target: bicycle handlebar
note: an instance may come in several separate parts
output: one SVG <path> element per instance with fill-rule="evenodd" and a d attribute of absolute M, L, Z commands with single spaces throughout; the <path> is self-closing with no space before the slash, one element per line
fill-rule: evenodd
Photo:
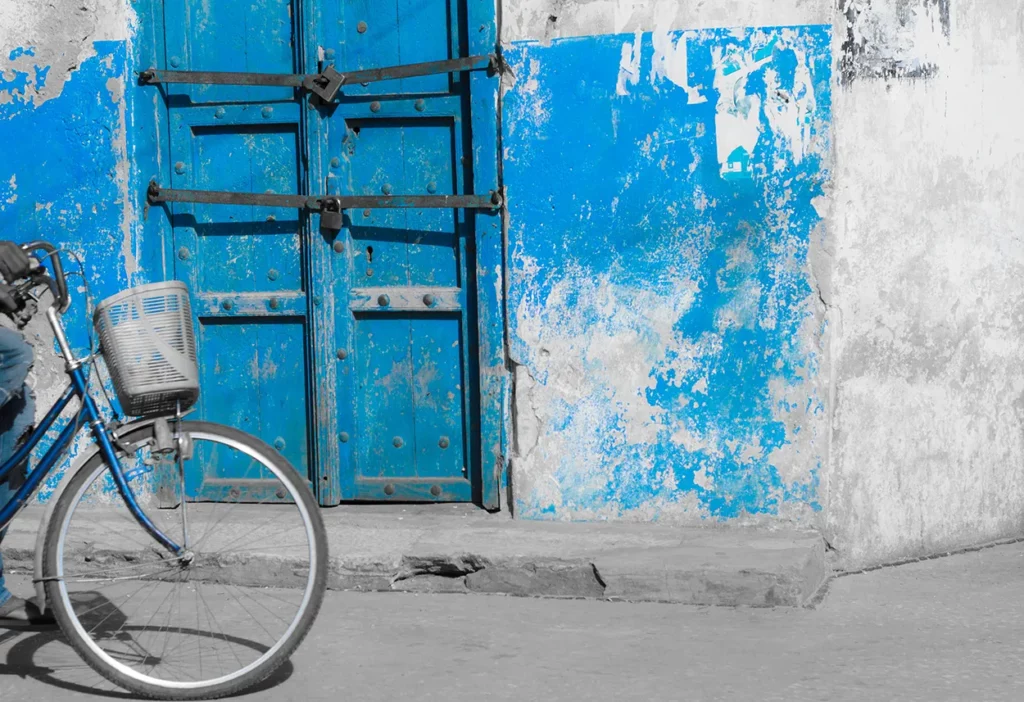
<path fill-rule="evenodd" d="M 62 314 L 66 312 L 71 302 L 63 267 L 58 250 L 51 243 L 41 240 L 37 240 L 22 245 L 21 248 L 29 254 L 39 250 L 45 251 L 50 262 L 53 272 L 53 277 L 45 274 L 38 274 L 31 277 L 49 286 L 57 304 L 58 311 Z"/>

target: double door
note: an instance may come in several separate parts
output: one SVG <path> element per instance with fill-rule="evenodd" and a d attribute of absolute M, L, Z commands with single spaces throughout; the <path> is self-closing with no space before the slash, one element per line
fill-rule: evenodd
<path fill-rule="evenodd" d="M 501 420 L 503 391 L 500 215 L 496 209 L 392 206 L 403 196 L 469 195 L 497 191 L 497 78 L 492 71 L 475 69 L 346 84 L 331 101 L 296 87 L 260 84 L 162 83 L 169 137 L 166 187 L 176 190 L 329 197 L 374 196 L 386 203 L 346 209 L 329 221 L 314 207 L 179 201 L 169 204 L 168 247 L 174 275 L 191 286 L 197 323 L 202 389 L 198 415 L 259 435 L 304 471 L 323 505 L 347 501 L 470 501 L 496 508 L 503 457 Z M 441 61 L 496 51 L 493 4 L 467 0 L 323 0 L 161 0 L 151 19 L 159 37 L 156 66 L 170 70 L 301 75 Z M 255 489 L 246 466 L 214 463 L 218 472 L 193 498 L 215 499 L 240 481 Z"/>

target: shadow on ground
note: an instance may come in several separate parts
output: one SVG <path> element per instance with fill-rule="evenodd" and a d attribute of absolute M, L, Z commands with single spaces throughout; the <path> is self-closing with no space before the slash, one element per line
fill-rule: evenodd
<path fill-rule="evenodd" d="M 10 677 L 30 678 L 53 688 L 70 692 L 102 696 L 109 699 L 138 699 L 136 695 L 120 690 L 91 670 L 66 642 L 58 629 L 42 631 L 0 631 L 0 647 L 10 646 L 5 659 L 0 661 L 0 680 Z M 245 691 L 245 694 L 270 690 L 288 681 L 295 670 L 290 660 L 280 667 L 272 676 L 258 685 Z M 40 655 L 45 650 L 47 655 Z"/>

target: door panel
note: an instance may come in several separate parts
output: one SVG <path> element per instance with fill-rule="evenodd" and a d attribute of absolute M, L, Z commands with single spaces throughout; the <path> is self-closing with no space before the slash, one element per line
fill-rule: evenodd
<path fill-rule="evenodd" d="M 306 400 L 305 327 L 300 319 L 230 319 L 203 317 L 200 322 L 199 342 L 209 360 L 200 366 L 200 379 L 203 395 L 202 415 L 205 409 L 215 412 L 217 420 L 255 435 L 276 448 L 297 467 L 308 465 L 307 425 L 304 419 Z M 248 463 L 235 465 L 221 462 L 210 464 L 217 468 L 216 477 L 222 479 L 245 475 L 248 480 L 262 477 L 250 473 Z"/>
<path fill-rule="evenodd" d="M 244 71 L 278 73 L 298 73 L 295 20 L 297 0 L 164 0 L 166 44 L 166 67 L 181 70 L 216 71 Z M 290 88 L 246 86 L 173 85 L 168 87 L 170 95 L 180 96 L 170 104 L 197 103 L 234 103 L 289 102 L 295 100 L 295 92 Z"/>
<path fill-rule="evenodd" d="M 419 121 L 381 119 L 377 120 L 349 120 L 345 143 L 345 177 L 353 184 L 352 193 L 369 195 L 390 192 L 408 194 L 454 194 L 456 185 L 452 166 L 460 154 L 455 148 L 453 122 L 427 118 Z M 354 214 L 350 228 L 357 263 L 353 272 L 352 287 L 372 285 L 425 285 L 458 287 L 461 279 L 458 238 L 454 210 L 365 210 Z"/>
<path fill-rule="evenodd" d="M 431 0 L 401 0 L 385 2 L 378 0 L 335 0 L 339 15 L 340 32 L 335 39 L 341 64 L 349 71 L 385 66 L 442 60 L 458 56 L 457 18 L 451 16 L 450 9 L 457 9 L 460 3 Z M 351 96 L 405 93 L 443 93 L 448 91 L 451 79 L 448 73 L 375 83 L 365 86 L 345 86 L 345 94 Z"/>
<path fill-rule="evenodd" d="M 356 463 L 359 478 L 390 481 L 399 489 L 399 481 L 415 479 L 442 485 L 448 499 L 469 499 L 468 470 L 464 460 L 463 409 L 463 370 L 460 349 L 462 334 L 460 317 L 456 314 L 422 315 L 393 314 L 384 316 L 357 316 L 355 352 L 357 373 L 358 402 L 356 419 L 359 436 Z"/>

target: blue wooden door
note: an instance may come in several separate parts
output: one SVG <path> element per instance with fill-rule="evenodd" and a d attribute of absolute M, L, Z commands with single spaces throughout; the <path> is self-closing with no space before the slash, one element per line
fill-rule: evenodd
<path fill-rule="evenodd" d="M 462 210 L 361 210 L 348 212 L 337 236 L 319 231 L 319 216 L 286 209 L 178 203 L 171 216 L 175 276 L 188 282 L 195 296 L 203 389 L 199 415 L 247 430 L 275 446 L 305 472 L 324 505 L 346 500 L 471 501 L 496 507 L 502 454 L 501 409 L 503 389 L 494 368 L 502 367 L 501 250 L 499 217 Z M 496 109 L 497 77 L 469 73 L 436 75 L 345 87 L 343 96 L 329 106 L 289 88 L 242 86 L 166 86 L 172 188 L 316 194 L 457 194 L 497 189 Z M 495 51 L 493 2 L 438 0 L 162 0 L 163 65 L 180 70 L 310 73 L 331 65 L 341 71 L 451 58 Z M 213 499 L 247 475 L 243 466 L 224 465 L 219 480 L 207 481 L 204 496 Z"/>

